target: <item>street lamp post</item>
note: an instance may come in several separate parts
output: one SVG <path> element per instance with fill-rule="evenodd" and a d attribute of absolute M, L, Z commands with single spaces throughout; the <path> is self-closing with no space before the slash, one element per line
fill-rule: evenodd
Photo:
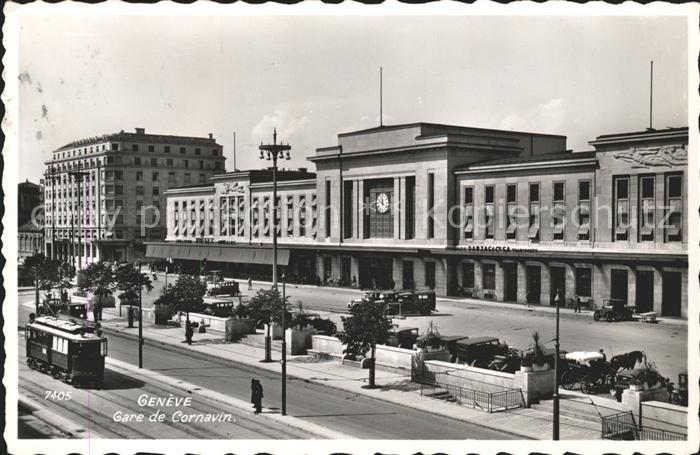
<path fill-rule="evenodd" d="M 272 273 L 273 283 L 273 288 L 277 290 L 277 218 L 278 214 L 277 193 L 277 163 L 278 159 L 284 159 L 289 160 L 291 147 L 287 144 L 277 143 L 276 127 L 273 131 L 273 144 L 260 144 L 259 148 L 260 152 L 260 159 L 272 160 L 273 186 L 273 195 L 272 199 L 273 209 L 272 223 L 273 245 Z M 282 312 L 283 343 L 282 356 L 282 414 L 284 415 L 286 411 L 286 346 L 284 330 L 284 314 L 286 310 L 285 305 L 283 305 Z M 271 358 L 271 341 L 268 327 L 268 332 L 265 342 L 265 361 Z"/>
<path fill-rule="evenodd" d="M 39 292 L 38 267 L 35 265 L 33 268 L 34 275 L 35 293 L 35 313 L 38 317 L 39 313 Z M 37 249 L 35 247 L 34 252 L 34 254 L 35 258 L 38 253 Z"/>
<path fill-rule="evenodd" d="M 557 289 L 554 301 L 556 305 L 556 321 L 555 344 L 554 371 L 555 371 L 555 381 L 553 399 L 553 440 L 559 440 L 559 367 L 559 351 L 560 347 L 559 338 L 559 321 L 560 299 L 559 290 Z"/>
<path fill-rule="evenodd" d="M 281 415 L 286 415 L 286 276 L 283 272 L 282 277 L 282 317 L 281 319 L 283 332 L 282 343 L 281 366 L 282 376 L 281 399 Z"/>
<path fill-rule="evenodd" d="M 139 327 L 138 342 L 139 368 L 142 368 L 143 364 L 143 339 L 142 326 L 143 328 L 142 319 L 142 283 L 141 266 L 141 262 L 142 261 L 138 260 L 139 282 Z M 131 312 L 131 306 L 130 309 Z"/>

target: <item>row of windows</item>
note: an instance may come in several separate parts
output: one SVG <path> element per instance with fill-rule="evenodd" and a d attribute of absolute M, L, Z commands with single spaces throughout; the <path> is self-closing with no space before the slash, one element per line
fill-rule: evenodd
<path fill-rule="evenodd" d="M 171 146 L 164 145 L 166 146 L 157 146 L 164 153 L 171 153 Z M 152 153 L 156 152 L 156 145 L 150 144 L 146 146 L 148 152 Z M 131 144 L 131 151 L 137 152 L 140 151 L 140 144 L 133 143 L 135 144 Z M 219 156 L 219 149 L 215 148 L 210 150 L 211 156 Z M 194 155 L 202 155 L 202 150 L 199 146 L 194 149 Z M 186 147 L 179 147 L 179 154 L 186 154 L 187 150 Z M 119 144 L 113 144 L 113 147 L 116 146 L 113 150 L 118 150 L 118 145 Z M 175 147 L 172 147 L 173 150 Z"/>
<path fill-rule="evenodd" d="M 582 180 L 578 182 L 578 201 L 586 201 L 590 200 L 591 190 L 590 192 L 591 182 L 588 180 Z M 565 182 L 552 182 L 553 202 L 565 201 Z M 540 202 L 540 183 L 530 183 L 528 190 L 528 198 L 529 202 Z M 517 184 L 506 184 L 506 203 L 517 203 Z M 484 186 L 485 204 L 494 204 L 494 197 L 495 185 L 488 185 Z M 467 187 L 465 193 L 465 204 L 473 204 L 473 191 L 471 187 Z"/>

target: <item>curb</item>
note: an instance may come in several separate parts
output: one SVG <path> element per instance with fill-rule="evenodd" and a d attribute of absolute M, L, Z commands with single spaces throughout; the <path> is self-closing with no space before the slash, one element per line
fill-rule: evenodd
<path fill-rule="evenodd" d="M 364 396 L 395 405 L 405 406 L 412 409 L 450 419 L 458 422 L 470 424 L 492 430 L 496 430 L 522 439 L 535 440 L 534 438 L 514 431 L 495 426 L 489 426 L 479 422 L 441 413 L 433 410 L 412 406 L 408 404 L 392 400 L 388 398 L 368 394 L 360 392 L 354 392 L 344 388 L 287 373 L 287 377 L 329 388 L 347 393 L 359 393 Z M 144 337 L 144 343 L 149 342 L 161 346 L 165 349 L 175 352 L 185 352 L 192 356 L 193 352 L 187 348 L 166 343 Z M 250 368 L 261 368 L 258 366 L 249 364 L 241 361 L 228 358 L 214 354 L 195 351 L 195 353 L 201 355 L 238 365 Z M 114 329 L 103 326 L 103 330 L 125 338 L 137 339 L 139 337 Z"/>
<path fill-rule="evenodd" d="M 250 413 L 250 404 L 243 401 L 212 390 L 202 389 L 194 384 L 164 375 L 148 369 L 139 369 L 125 362 L 114 359 L 108 359 L 110 367 L 127 372 L 131 375 L 145 377 L 152 380 L 154 379 L 166 385 L 186 392 L 191 395 L 199 395 L 209 400 Z M 272 414 L 260 414 L 261 417 L 267 420 L 282 424 L 290 428 L 303 431 L 317 437 L 327 439 L 353 439 L 349 436 L 291 416 L 284 416 Z M 148 371 L 148 375 L 143 373 Z"/>
<path fill-rule="evenodd" d="M 20 403 L 31 411 L 31 415 L 49 426 L 67 435 L 67 438 L 82 439 L 105 439 L 101 434 L 92 430 L 88 432 L 82 427 L 43 406 L 35 400 L 29 397 L 18 395 L 18 403 Z"/>

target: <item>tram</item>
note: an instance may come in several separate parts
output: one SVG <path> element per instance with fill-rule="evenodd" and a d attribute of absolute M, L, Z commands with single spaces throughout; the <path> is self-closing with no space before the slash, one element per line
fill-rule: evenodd
<path fill-rule="evenodd" d="M 65 320 L 48 316 L 36 317 L 32 312 L 29 323 L 25 327 L 26 351 L 27 363 L 29 367 L 38 370 L 77 387 L 85 385 L 95 388 L 102 388 L 104 376 L 105 357 L 107 356 L 107 342 L 98 323 L 91 327 L 77 323 L 72 320 Z"/>

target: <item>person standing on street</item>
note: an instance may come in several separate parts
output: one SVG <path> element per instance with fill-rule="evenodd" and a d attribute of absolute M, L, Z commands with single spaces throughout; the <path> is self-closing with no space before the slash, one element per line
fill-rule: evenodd
<path fill-rule="evenodd" d="M 251 402 L 253 403 L 255 410 L 255 414 L 259 414 L 262 410 L 263 388 L 259 380 L 255 379 L 251 379 Z"/>
<path fill-rule="evenodd" d="M 252 284 L 252 276 L 249 275 L 248 282 L 248 290 L 252 290 L 253 289 Z"/>
<path fill-rule="evenodd" d="M 187 322 L 186 323 L 186 331 L 185 329 L 186 342 L 190 345 L 192 344 L 193 330 L 191 323 Z"/>
<path fill-rule="evenodd" d="M 575 313 L 581 313 L 581 300 L 579 296 L 577 295 L 575 295 Z"/>

